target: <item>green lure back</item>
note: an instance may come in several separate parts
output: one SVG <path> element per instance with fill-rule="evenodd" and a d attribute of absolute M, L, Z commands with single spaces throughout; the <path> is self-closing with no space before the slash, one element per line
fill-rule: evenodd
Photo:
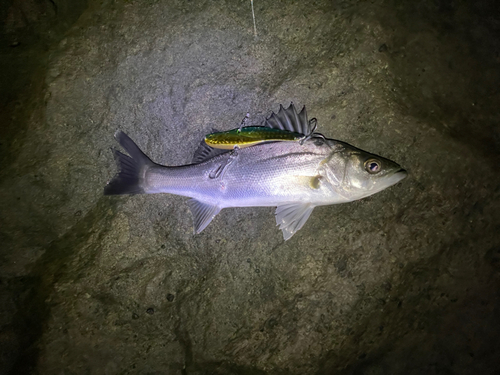
<path fill-rule="evenodd" d="M 316 127 L 316 119 L 308 121 L 305 107 L 304 106 L 299 114 L 296 110 L 292 102 L 286 110 L 281 105 L 278 113 L 272 113 L 270 117 L 265 120 L 264 126 L 255 126 L 243 127 L 221 132 L 216 132 L 209 134 L 205 137 L 205 143 L 212 148 L 221 149 L 233 149 L 234 147 L 243 148 L 267 142 L 290 141 L 300 141 L 310 137 L 313 133 Z"/>
<path fill-rule="evenodd" d="M 297 141 L 303 138 L 305 135 L 298 133 L 280 129 L 261 126 L 250 126 L 225 131 L 208 134 L 205 138 L 206 144 L 214 148 L 221 149 L 233 149 L 236 145 L 239 149 L 266 142 L 289 141 Z"/>

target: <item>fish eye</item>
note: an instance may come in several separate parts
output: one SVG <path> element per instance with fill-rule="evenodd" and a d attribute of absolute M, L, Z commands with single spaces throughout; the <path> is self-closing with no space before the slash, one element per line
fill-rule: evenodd
<path fill-rule="evenodd" d="M 368 159 L 364 164 L 364 166 L 367 172 L 371 174 L 375 174 L 381 171 L 381 162 L 375 159 Z"/>

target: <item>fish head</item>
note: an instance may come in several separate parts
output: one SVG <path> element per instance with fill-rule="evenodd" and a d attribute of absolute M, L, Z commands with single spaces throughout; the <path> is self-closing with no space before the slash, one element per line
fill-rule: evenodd
<path fill-rule="evenodd" d="M 351 201 L 363 198 L 372 195 L 385 189 L 399 182 L 407 176 L 407 172 L 396 163 L 390 160 L 377 155 L 372 154 L 357 148 L 346 143 L 327 139 L 326 141 L 332 149 L 332 151 L 326 162 L 326 175 L 334 187 L 337 193 L 344 197 L 347 201 Z"/>

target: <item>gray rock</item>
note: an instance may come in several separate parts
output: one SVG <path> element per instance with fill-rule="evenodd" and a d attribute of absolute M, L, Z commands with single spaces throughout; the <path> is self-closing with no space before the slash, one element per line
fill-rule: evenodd
<path fill-rule="evenodd" d="M 3 67 L 1 131 L 0 227 L 1 373 L 181 374 L 465 374 L 498 372 L 499 342 L 500 203 L 498 103 L 498 17 L 493 3 L 421 2 L 410 5 L 348 1 L 255 2 L 257 39 L 254 35 L 250 2 L 162 1 L 91 2 L 72 9 L 69 2 L 31 3 L 30 18 L 22 20 L 22 3 L 13 1 L 0 10 L 5 23 L 1 52 Z M 199 235 L 193 235 L 191 217 L 184 198 L 169 195 L 104 197 L 101 190 L 117 170 L 110 149 L 117 146 L 112 134 L 119 128 L 129 134 L 154 161 L 168 165 L 188 164 L 201 138 L 213 128 L 224 130 L 236 127 L 248 111 L 253 125 L 290 100 L 298 106 L 307 105 L 309 116 L 318 118 L 319 132 L 399 162 L 410 174 L 402 183 L 365 200 L 343 205 L 317 208 L 303 229 L 285 243 L 269 208 L 226 209 Z"/>

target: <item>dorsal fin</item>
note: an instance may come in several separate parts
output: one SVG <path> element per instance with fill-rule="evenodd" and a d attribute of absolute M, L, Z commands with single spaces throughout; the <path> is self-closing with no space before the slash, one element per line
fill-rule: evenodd
<path fill-rule="evenodd" d="M 273 112 L 270 117 L 265 120 L 265 126 L 303 134 L 307 136 L 311 135 L 314 130 L 310 127 L 312 122 L 308 122 L 306 109 L 304 105 L 300 113 L 297 113 L 295 106 L 294 106 L 293 101 L 286 110 L 281 104 L 279 110 L 277 114 Z"/>
<path fill-rule="evenodd" d="M 195 151 L 192 162 L 194 164 L 198 164 L 223 153 L 228 152 L 227 150 L 214 148 L 205 143 L 205 140 L 202 140 L 197 150 Z"/>

